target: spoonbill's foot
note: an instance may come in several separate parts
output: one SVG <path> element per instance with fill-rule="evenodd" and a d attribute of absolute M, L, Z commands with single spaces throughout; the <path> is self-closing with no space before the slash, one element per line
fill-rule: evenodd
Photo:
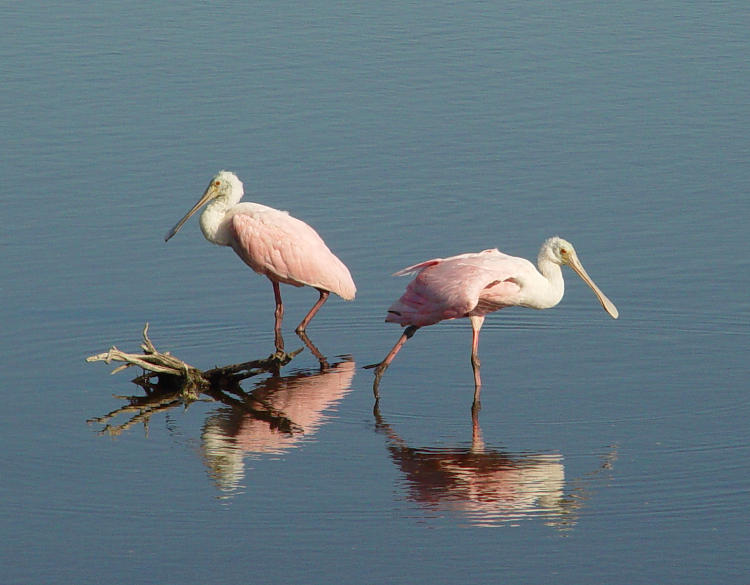
<path fill-rule="evenodd" d="M 301 352 L 305 348 L 300 348 L 291 352 L 287 352 L 282 349 L 277 349 L 274 353 L 270 355 L 268 359 L 273 363 L 277 364 L 279 367 L 288 364 L 295 356 Z"/>

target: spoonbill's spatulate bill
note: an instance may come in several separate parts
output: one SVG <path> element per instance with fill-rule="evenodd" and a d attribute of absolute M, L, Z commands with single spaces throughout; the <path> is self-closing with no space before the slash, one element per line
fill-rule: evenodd
<path fill-rule="evenodd" d="M 478 352 L 479 332 L 487 314 L 509 306 L 518 306 L 539 309 L 551 308 L 559 303 L 565 293 L 561 266 L 568 265 L 591 287 L 606 312 L 613 318 L 618 318 L 618 310 L 586 273 L 572 245 L 562 238 L 552 237 L 544 242 L 538 256 L 538 269 L 528 260 L 507 255 L 495 249 L 430 260 L 406 268 L 393 275 L 398 276 L 416 273 L 416 277 L 409 284 L 405 292 L 388 310 L 386 320 L 407 327 L 396 344 L 381 363 L 373 365 L 375 372 L 374 388 L 376 395 L 381 377 L 404 343 L 421 327 L 432 325 L 444 320 L 466 317 L 470 319 L 473 331 L 471 355 L 475 384 L 475 405 L 477 405 L 481 384 Z"/>
<path fill-rule="evenodd" d="M 342 261 L 333 254 L 315 230 L 307 224 L 283 211 L 253 202 L 240 202 L 244 192 L 242 183 L 235 174 L 222 170 L 212 179 L 201 198 L 185 216 L 166 235 L 165 242 L 174 236 L 188 219 L 202 207 L 208 203 L 200 218 L 201 230 L 207 240 L 218 245 L 232 247 L 239 257 L 256 272 L 267 276 L 273 287 L 276 305 L 275 316 L 275 339 L 277 352 L 283 353 L 283 340 L 281 336 L 283 309 L 279 282 L 299 287 L 307 285 L 318 290 L 320 297 L 295 330 L 302 334 L 311 320 L 332 292 L 346 300 L 354 300 L 356 288 L 349 271 Z"/>

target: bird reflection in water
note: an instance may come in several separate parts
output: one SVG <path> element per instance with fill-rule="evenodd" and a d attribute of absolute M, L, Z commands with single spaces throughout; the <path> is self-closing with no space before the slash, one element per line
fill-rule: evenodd
<path fill-rule="evenodd" d="M 374 411 L 377 429 L 387 437 L 387 447 L 393 461 L 403 474 L 408 491 L 407 498 L 433 514 L 457 512 L 466 517 L 471 524 L 488 526 L 513 525 L 524 519 L 540 517 L 545 519 L 545 523 L 563 530 L 571 528 L 576 524 L 578 511 L 590 494 L 589 482 L 597 475 L 611 467 L 616 455 L 614 447 L 605 457 L 600 467 L 582 478 L 566 483 L 562 454 L 556 453 L 531 453 L 511 454 L 487 447 L 483 440 L 476 412 L 474 417 L 471 446 L 450 448 L 411 448 L 383 418 L 376 406 Z"/>
<path fill-rule="evenodd" d="M 287 376 L 272 376 L 257 384 L 254 389 L 235 405 L 223 407 L 208 417 L 203 425 L 201 447 L 210 475 L 225 496 L 231 496 L 240 489 L 245 475 L 245 461 L 247 457 L 258 457 L 266 455 L 280 455 L 298 446 L 302 441 L 309 440 L 327 420 L 331 411 L 350 390 L 356 366 L 352 358 L 347 358 L 322 370 L 306 371 Z"/>

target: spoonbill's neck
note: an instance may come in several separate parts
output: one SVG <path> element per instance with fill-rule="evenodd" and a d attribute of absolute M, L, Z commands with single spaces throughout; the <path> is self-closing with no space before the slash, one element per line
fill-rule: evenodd
<path fill-rule="evenodd" d="M 231 237 L 230 226 L 231 216 L 230 212 L 231 208 L 235 206 L 236 202 L 230 201 L 229 198 L 222 196 L 210 202 L 200 216 L 200 226 L 205 238 L 212 243 L 219 245 L 227 246 L 231 245 Z"/>
<path fill-rule="evenodd" d="M 551 259 L 548 254 L 541 252 L 538 258 L 538 269 L 543 279 L 542 285 L 537 292 L 538 308 L 544 309 L 556 306 L 562 300 L 564 293 L 564 281 L 560 264 Z"/>

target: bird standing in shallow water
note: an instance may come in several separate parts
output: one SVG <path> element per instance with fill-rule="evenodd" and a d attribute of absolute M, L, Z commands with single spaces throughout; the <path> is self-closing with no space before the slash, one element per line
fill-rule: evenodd
<path fill-rule="evenodd" d="M 283 283 L 299 287 L 310 286 L 319 291 L 319 298 L 295 330 L 322 362 L 322 358 L 306 338 L 305 329 L 332 292 L 346 300 L 354 300 L 356 288 L 349 271 L 342 261 L 332 253 L 314 229 L 302 221 L 291 216 L 286 212 L 253 202 L 240 202 L 244 192 L 242 183 L 234 173 L 222 170 L 212 179 L 201 198 L 185 216 L 166 235 L 165 242 L 174 236 L 188 219 L 204 205 L 209 204 L 200 216 L 201 230 L 207 240 L 218 245 L 232 247 L 239 257 L 256 272 L 267 276 L 272 283 L 275 299 L 275 341 L 277 356 L 286 360 L 281 333 L 283 307 L 279 285 Z"/>
<path fill-rule="evenodd" d="M 479 332 L 487 314 L 509 306 L 519 306 L 545 310 L 557 305 L 563 297 L 564 287 L 561 266 L 568 265 L 590 286 L 607 313 L 616 320 L 619 314 L 617 308 L 599 289 L 583 268 L 572 245 L 562 238 L 552 237 L 544 242 L 538 256 L 538 269 L 528 260 L 507 255 L 495 249 L 430 260 L 406 268 L 393 275 L 397 277 L 417 272 L 415 279 L 409 283 L 405 292 L 389 309 L 386 320 L 406 327 L 405 331 L 382 362 L 367 367 L 375 368 L 374 391 L 377 399 L 380 379 L 402 346 L 419 328 L 450 319 L 465 317 L 470 318 L 473 331 L 471 357 L 475 383 L 474 407 L 478 409 L 481 384 L 478 352 Z"/>

